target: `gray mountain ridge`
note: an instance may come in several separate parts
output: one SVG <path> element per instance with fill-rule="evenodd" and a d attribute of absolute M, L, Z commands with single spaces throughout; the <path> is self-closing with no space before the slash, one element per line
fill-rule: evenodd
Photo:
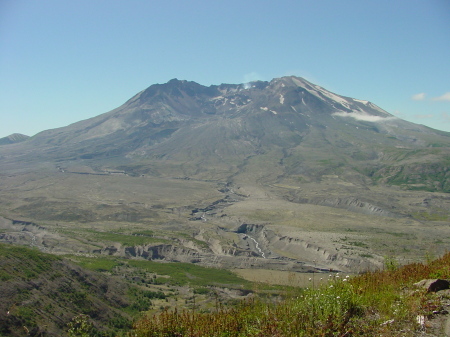
<path fill-rule="evenodd" d="M 10 135 L 2 138 L 0 138 L 0 145 L 5 145 L 12 144 L 24 141 L 28 139 L 29 137 L 29 136 L 17 133 L 14 133 Z"/>
<path fill-rule="evenodd" d="M 196 83 L 174 79 L 164 84 L 156 84 L 137 94 L 120 107 L 102 115 L 61 128 L 41 132 L 27 143 L 47 148 L 53 145 L 75 150 L 80 157 L 108 156 L 114 154 L 126 155 L 146 151 L 164 141 L 194 128 L 209 129 L 227 129 L 230 134 L 229 142 L 238 137 L 243 138 L 254 148 L 263 143 L 269 145 L 273 143 L 283 146 L 295 146 L 300 138 L 305 136 L 311 128 L 328 128 L 331 121 L 353 127 L 359 125 L 362 129 L 385 134 L 394 133 L 393 129 L 399 127 L 422 134 L 434 134 L 438 137 L 448 134 L 400 120 L 370 102 L 336 95 L 301 78 L 290 76 L 266 82 L 260 81 L 236 85 L 223 85 L 206 87 Z M 413 137 L 399 136 L 410 144 L 421 141 Z M 112 142 L 116 144 L 109 151 L 105 151 L 104 145 Z"/>
<path fill-rule="evenodd" d="M 434 147 L 447 148 L 450 143 L 449 134 L 399 119 L 370 102 L 341 96 L 330 92 L 299 77 L 289 76 L 267 82 L 259 81 L 239 85 L 225 84 L 206 87 L 196 83 L 174 79 L 164 84 L 155 84 L 137 94 L 120 107 L 109 112 L 62 128 L 44 131 L 18 146 L 18 150 L 8 156 L 22 162 L 45 161 L 91 161 L 110 162 L 120 166 L 143 160 L 190 163 L 198 171 L 207 170 L 208 165 L 221 166 L 225 172 L 234 172 L 247 158 L 271 151 L 281 151 L 283 155 L 283 165 L 287 171 L 300 171 L 298 165 L 288 165 L 289 161 L 298 161 L 302 155 L 299 149 L 317 137 L 308 147 L 334 152 L 322 160 L 328 160 L 338 154 L 341 159 L 347 157 L 360 160 L 358 164 L 373 165 L 372 175 L 376 175 L 387 155 L 382 148 L 402 149 L 406 152 Z M 308 162 L 300 166 L 307 170 Z M 192 175 L 192 168 L 187 174 Z"/>

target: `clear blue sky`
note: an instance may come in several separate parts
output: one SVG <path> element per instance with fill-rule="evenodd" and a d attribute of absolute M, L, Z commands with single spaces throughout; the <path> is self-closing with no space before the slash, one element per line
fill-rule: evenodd
<path fill-rule="evenodd" d="M 47 129 L 59 127 L 112 110 L 140 91 L 155 83 L 164 83 L 173 78 L 192 80 L 204 85 L 227 83 L 241 83 L 257 79 L 266 80 L 287 75 L 301 76 L 338 94 L 371 101 L 398 117 L 450 132 L 450 0 L 276 0 L 177 0 L 0 0 L 0 138 L 16 132 L 31 135 Z"/>

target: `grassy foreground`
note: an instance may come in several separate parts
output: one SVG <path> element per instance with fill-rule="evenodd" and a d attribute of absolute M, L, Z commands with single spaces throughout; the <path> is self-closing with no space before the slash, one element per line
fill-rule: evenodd
<path fill-rule="evenodd" d="M 392 261 L 386 265 L 386 271 L 372 272 L 351 278 L 344 275 L 325 275 L 330 281 L 317 287 L 312 282 L 309 288 L 291 291 L 281 300 L 275 303 L 256 297 L 251 298 L 230 309 L 225 309 L 218 306 L 214 312 L 204 313 L 194 310 L 181 312 L 176 310 L 143 317 L 135 323 L 133 332 L 129 335 L 139 337 L 162 336 L 166 337 L 187 336 L 197 337 L 204 336 L 284 336 L 414 336 L 419 329 L 426 329 L 426 320 L 441 308 L 440 300 L 436 295 L 414 287 L 413 283 L 428 278 L 450 278 L 450 252 L 441 258 L 426 264 L 415 263 L 399 268 Z"/>

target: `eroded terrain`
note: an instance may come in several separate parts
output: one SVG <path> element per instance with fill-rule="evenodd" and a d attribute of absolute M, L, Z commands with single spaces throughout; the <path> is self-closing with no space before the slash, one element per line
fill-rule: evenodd
<path fill-rule="evenodd" d="M 36 247 L 55 254 L 108 255 L 159 261 L 177 261 L 230 269 L 255 269 L 300 272 L 343 271 L 356 273 L 367 270 L 382 268 L 384 259 L 393 257 L 401 263 L 421 261 L 428 256 L 440 256 L 448 247 L 450 230 L 447 211 L 450 207 L 450 198 L 446 194 L 403 190 L 397 187 L 369 186 L 354 186 L 335 175 L 322 177 L 321 182 L 309 182 L 278 179 L 264 185 L 257 175 L 240 174 L 227 181 L 219 181 L 179 177 L 134 176 L 118 171 L 99 174 L 95 172 L 71 171 L 55 167 L 52 171 L 3 175 L 0 183 L 2 192 L 0 199 L 2 210 L 0 241 Z"/>

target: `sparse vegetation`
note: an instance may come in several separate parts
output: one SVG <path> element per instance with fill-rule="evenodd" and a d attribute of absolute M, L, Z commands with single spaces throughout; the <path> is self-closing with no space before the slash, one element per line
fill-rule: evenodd
<path fill-rule="evenodd" d="M 72 260 L 84 268 L 91 270 L 103 272 L 108 271 L 108 272 L 112 271 L 115 267 L 119 265 L 120 263 L 117 258 L 105 257 L 100 256 L 96 257 L 90 257 L 79 256 L 70 258 L 74 259 Z"/>
<path fill-rule="evenodd" d="M 347 276 L 330 275 L 330 281 L 316 288 L 312 285 L 306 289 L 299 289 L 294 293 L 290 293 L 282 300 L 276 303 L 269 303 L 258 297 L 242 302 L 230 309 L 219 309 L 212 313 L 167 311 L 140 319 L 134 326 L 133 335 L 141 337 L 155 336 L 291 336 L 413 336 L 422 327 L 418 322 L 417 317 L 429 317 L 440 306 L 439 301 L 435 296 L 424 291 L 413 291 L 413 283 L 436 275 L 437 269 L 441 278 L 450 278 L 450 253 L 428 264 L 413 264 L 398 268 L 392 265 L 388 270 L 368 273 L 351 278 Z"/>
<path fill-rule="evenodd" d="M 65 259 L 49 254 L 42 253 L 36 249 L 0 244 L 0 266 L 2 271 L 3 279 L 0 283 L 0 336 L 24 336 L 28 335 L 37 336 L 49 334 L 65 336 L 67 331 L 67 324 L 74 317 L 80 314 L 91 317 L 95 330 L 99 332 L 96 336 L 105 336 L 118 334 L 120 330 L 127 329 L 131 326 L 131 316 L 124 311 L 130 305 L 130 298 L 125 294 L 130 285 L 118 280 L 109 279 L 98 273 L 90 272 L 72 264 Z M 83 336 L 76 332 L 78 328 L 74 327 L 72 336 Z"/>
<path fill-rule="evenodd" d="M 140 232 L 129 234 L 125 233 L 109 232 L 102 232 L 90 230 L 84 231 L 88 233 L 91 240 L 97 240 L 104 241 L 117 242 L 125 246 L 130 246 L 143 245 L 152 243 L 156 243 L 169 242 L 163 239 L 153 238 L 153 235 L 149 235 L 149 232 Z"/>
<path fill-rule="evenodd" d="M 149 261 L 137 260 L 131 260 L 127 263 L 131 266 L 154 273 L 161 275 L 166 275 L 170 277 L 164 279 L 166 283 L 176 285 L 206 286 L 217 285 L 242 288 L 243 287 L 250 287 L 251 283 L 226 270 L 213 268 L 207 268 L 189 263 L 161 263 Z"/>
<path fill-rule="evenodd" d="M 130 286 L 127 294 L 129 303 L 121 309 L 132 316 L 151 309 L 153 313 L 136 320 L 131 335 L 140 337 L 153 336 L 310 336 L 400 336 L 413 336 L 420 327 L 416 317 L 429 317 L 440 308 L 439 298 L 431 294 L 413 289 L 413 283 L 425 278 L 450 278 L 450 252 L 441 258 L 433 260 L 430 254 L 427 258 L 427 263 L 417 263 L 400 267 L 394 257 L 385 257 L 385 270 L 365 273 L 361 275 L 349 277 L 342 274 L 317 274 L 312 276 L 307 288 L 280 287 L 255 286 L 227 271 L 182 263 L 161 263 L 138 260 L 127 260 L 110 257 L 97 258 L 73 257 L 81 265 L 90 269 L 119 274 L 126 270 L 137 276 L 137 286 Z M 90 283 L 86 281 L 82 287 L 74 287 L 74 282 L 65 279 L 57 280 L 64 275 L 52 267 L 52 262 L 64 263 L 63 259 L 34 250 L 11 246 L 0 245 L 4 275 L 8 275 L 8 283 L 11 279 L 36 282 L 42 274 L 56 282 L 52 293 L 39 298 L 39 302 L 31 301 L 32 291 L 24 287 L 15 299 L 16 305 L 8 308 L 12 317 L 29 330 L 44 332 L 44 321 L 36 315 L 36 309 L 53 315 L 66 306 L 76 306 L 79 314 L 72 317 L 62 329 L 70 336 L 110 336 L 113 331 L 127 331 L 130 327 L 130 321 L 117 313 L 104 318 L 101 324 L 90 319 L 96 315 L 92 305 L 95 301 Z M 217 298 L 217 289 L 211 286 L 233 287 L 253 289 L 247 299 L 224 306 L 222 301 Z M 153 279 L 164 279 L 168 285 L 189 286 L 191 290 L 182 305 L 178 300 L 178 291 L 172 287 L 164 291 L 145 287 L 146 281 L 149 277 Z M 24 257 L 28 259 L 23 261 L 30 268 L 14 268 L 14 264 L 7 265 L 4 261 L 17 261 Z M 207 307 L 202 301 L 209 297 L 211 302 Z"/>
<path fill-rule="evenodd" d="M 444 214 L 440 212 L 432 213 L 422 211 L 420 212 L 415 212 L 411 215 L 415 218 L 419 220 L 432 221 L 447 221 L 450 219 L 450 215 L 448 214 Z"/>

